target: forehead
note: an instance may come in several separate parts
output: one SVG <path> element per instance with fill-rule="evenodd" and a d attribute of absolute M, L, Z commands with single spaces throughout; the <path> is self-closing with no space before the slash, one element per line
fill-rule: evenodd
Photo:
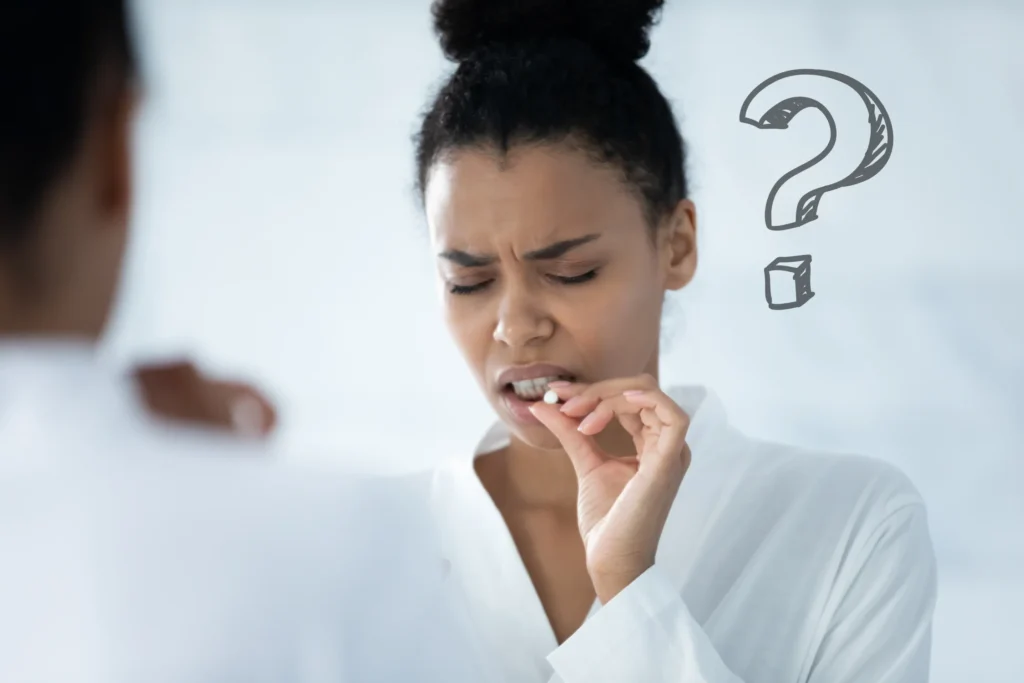
<path fill-rule="evenodd" d="M 425 206 L 432 239 L 435 243 L 456 247 L 493 239 L 511 238 L 528 246 L 610 229 L 617 226 L 636 231 L 643 223 L 642 206 L 614 167 L 594 163 L 582 152 L 563 146 L 525 146 L 514 148 L 504 157 L 494 151 L 475 149 L 459 151 L 441 160 L 432 168 L 425 194 Z"/>

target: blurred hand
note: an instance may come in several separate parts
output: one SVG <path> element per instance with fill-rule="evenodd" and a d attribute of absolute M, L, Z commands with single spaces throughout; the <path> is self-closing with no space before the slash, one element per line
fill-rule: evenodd
<path fill-rule="evenodd" d="M 177 361 L 139 366 L 134 369 L 133 375 L 140 389 L 144 401 L 151 413 L 163 418 L 195 425 L 230 430 L 249 436 L 265 437 L 271 433 L 276 425 L 277 416 L 273 405 L 258 389 L 245 383 L 213 379 L 201 373 L 191 361 Z"/>

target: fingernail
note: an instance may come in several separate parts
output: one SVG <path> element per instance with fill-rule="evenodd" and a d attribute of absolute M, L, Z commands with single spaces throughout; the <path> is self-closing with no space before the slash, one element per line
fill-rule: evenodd
<path fill-rule="evenodd" d="M 256 399 L 246 396 L 237 400 L 231 407 L 231 417 L 234 429 L 243 436 L 254 437 L 262 435 L 264 428 L 264 418 L 262 406 Z"/>
<path fill-rule="evenodd" d="M 596 421 L 596 417 L 594 413 L 591 413 L 581 422 L 577 429 L 581 432 L 586 433 L 586 430 Z"/>
<path fill-rule="evenodd" d="M 628 397 L 631 396 L 638 396 L 642 395 L 646 392 L 642 390 L 628 390 L 623 392 L 623 395 Z"/>
<path fill-rule="evenodd" d="M 550 388 L 563 388 L 571 386 L 572 382 L 561 380 L 556 380 L 558 381 L 549 382 L 547 386 Z"/>

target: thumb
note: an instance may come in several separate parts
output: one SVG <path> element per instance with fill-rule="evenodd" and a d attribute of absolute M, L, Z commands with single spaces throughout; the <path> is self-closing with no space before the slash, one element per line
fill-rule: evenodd
<path fill-rule="evenodd" d="M 574 467 L 578 478 L 582 478 L 591 471 L 605 462 L 606 458 L 603 452 L 592 437 L 585 435 L 578 431 L 579 421 L 569 417 L 562 413 L 559 406 L 541 402 L 533 404 L 530 408 L 531 413 L 546 427 L 554 434 L 564 448 Z"/>

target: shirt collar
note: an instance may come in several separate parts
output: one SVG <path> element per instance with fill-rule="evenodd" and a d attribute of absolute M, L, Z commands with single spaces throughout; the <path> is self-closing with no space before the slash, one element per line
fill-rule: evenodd
<path fill-rule="evenodd" d="M 16 389 L 20 394 L 39 384 L 51 385 L 56 381 L 66 382 L 70 381 L 81 382 L 87 379 L 95 380 L 104 373 L 104 364 L 94 343 L 76 338 L 52 338 L 0 337 L 0 400 L 4 395 L 13 396 Z"/>
<path fill-rule="evenodd" d="M 82 337 L 56 337 L 42 336 L 38 337 L 20 336 L 6 336 L 0 335 L 0 360 L 11 359 L 22 359 L 33 362 L 41 360 L 51 360 L 59 358 L 90 362 L 98 356 L 98 345 L 92 340 Z"/>
<path fill-rule="evenodd" d="M 22 338 L 0 337 L 0 436 L 9 443 L 16 442 L 42 444 L 58 438 L 72 439 L 71 434 L 119 434 L 131 423 L 126 420 L 139 412 L 134 384 L 105 360 L 93 342 L 71 338 Z"/>
<path fill-rule="evenodd" d="M 677 538 L 682 527 L 693 523 L 680 511 L 679 498 L 686 495 L 687 483 L 691 484 L 702 476 L 702 472 L 721 465 L 721 457 L 735 450 L 742 436 L 729 425 L 726 412 L 718 396 L 711 389 L 696 385 L 677 385 L 663 389 L 690 417 L 690 425 L 687 431 L 686 441 L 691 451 L 691 461 L 689 469 L 665 524 L 662 537 L 668 539 Z M 480 486 L 472 463 L 477 457 L 504 447 L 509 443 L 510 433 L 507 426 L 498 420 L 477 442 L 475 449 L 467 448 L 464 455 L 455 464 L 455 477 L 471 477 L 473 487 Z M 693 558 L 686 555 L 681 545 L 669 543 L 659 543 L 656 561 L 681 588 L 688 567 Z"/>
<path fill-rule="evenodd" d="M 504 537 L 508 531 L 497 527 L 503 523 L 476 474 L 473 463 L 476 457 L 501 448 L 509 442 L 511 432 L 502 422 L 491 425 L 482 438 L 478 434 L 474 448 L 472 442 L 464 442 L 467 447 L 435 471 L 433 493 L 435 510 L 441 526 L 441 538 L 446 554 L 479 582 L 475 596 L 483 605 L 482 609 L 501 621 L 506 629 L 528 643 L 527 650 L 544 650 L 543 632 L 537 632 L 534 626 L 543 615 L 527 614 L 520 610 L 511 611 L 490 596 L 507 588 L 511 579 L 502 572 L 518 573 L 518 565 L 505 566 L 502 548 L 512 542 Z M 700 471 L 722 466 L 721 456 L 734 448 L 733 431 L 727 421 L 725 411 L 718 398 L 711 390 L 701 386 L 675 386 L 664 390 L 691 418 L 686 440 L 692 452 L 691 465 L 667 519 L 655 561 L 681 590 L 693 559 L 686 546 L 673 541 L 685 533 L 687 527 L 702 522 L 691 518 L 678 502 L 687 495 L 683 489 L 701 488 Z M 497 572 L 496 577 L 486 578 L 487 572 Z"/>

